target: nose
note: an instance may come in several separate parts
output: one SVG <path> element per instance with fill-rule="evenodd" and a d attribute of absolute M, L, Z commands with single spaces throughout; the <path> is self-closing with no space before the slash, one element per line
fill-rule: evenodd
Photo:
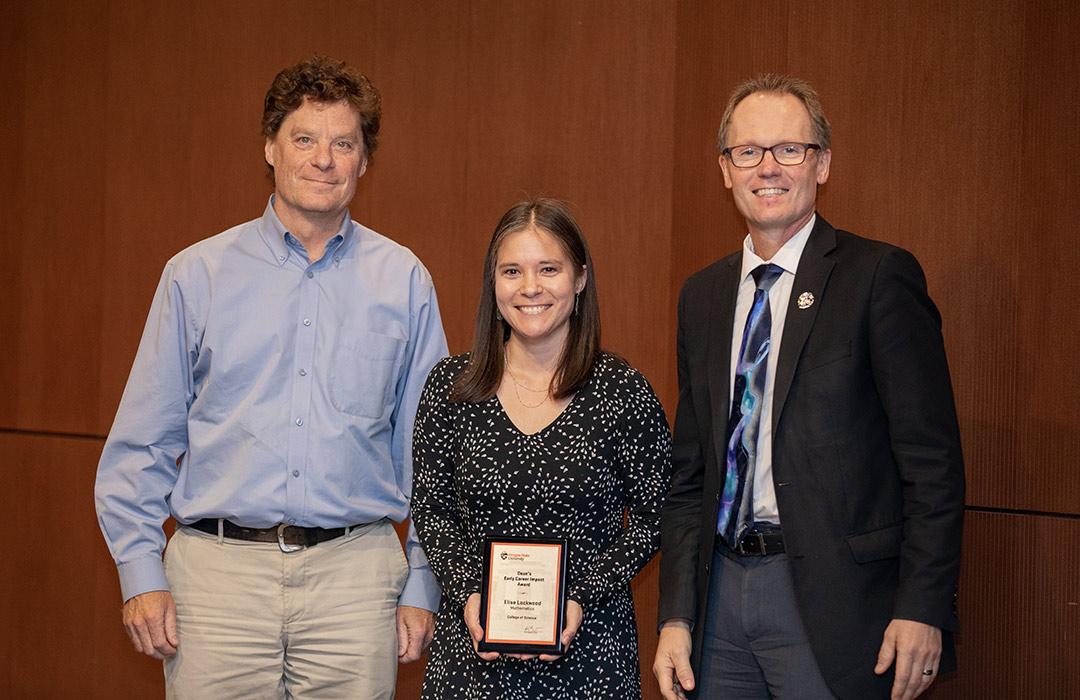
<path fill-rule="evenodd" d="M 761 163 L 758 166 L 758 171 L 761 176 L 766 177 L 775 176 L 781 172 L 781 166 L 775 159 L 771 150 L 764 152 Z"/>
<path fill-rule="evenodd" d="M 331 144 L 327 143 L 320 143 L 315 147 L 312 159 L 312 163 L 321 170 L 327 170 L 332 168 L 334 164 L 333 154 Z"/>
<path fill-rule="evenodd" d="M 527 272 L 522 275 L 520 293 L 529 297 L 538 295 L 542 290 L 539 276 L 532 272 Z"/>

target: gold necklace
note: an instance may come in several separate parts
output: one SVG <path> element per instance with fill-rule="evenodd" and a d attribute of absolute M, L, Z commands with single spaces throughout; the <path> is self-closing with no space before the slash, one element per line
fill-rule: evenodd
<path fill-rule="evenodd" d="M 514 385 L 515 395 L 520 404 L 528 408 L 538 408 L 548 401 L 550 397 L 550 389 L 538 390 L 527 386 L 518 381 L 508 362 L 505 363 L 506 369 L 510 375 Z M 521 397 L 519 388 L 535 393 L 544 393 L 544 397 L 539 403 L 533 404 L 526 403 Z"/>

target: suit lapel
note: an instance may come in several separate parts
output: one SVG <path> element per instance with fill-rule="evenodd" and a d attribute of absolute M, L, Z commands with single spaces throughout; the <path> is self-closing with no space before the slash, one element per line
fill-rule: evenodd
<path fill-rule="evenodd" d="M 718 464 L 723 465 L 726 452 L 726 432 L 730 406 L 731 346 L 736 302 L 742 259 L 741 253 L 729 257 L 716 278 L 711 296 L 715 302 L 710 314 L 708 349 L 709 388 L 712 418 L 712 431 Z"/>
<path fill-rule="evenodd" d="M 814 323 L 823 298 L 826 284 L 835 263 L 826 257 L 836 246 L 836 231 L 819 215 L 800 259 L 790 298 L 777 362 L 772 407 L 772 429 L 774 437 L 778 434 L 777 429 L 800 355 Z M 806 292 L 812 293 L 814 302 L 806 308 L 799 308 L 798 299 Z"/>

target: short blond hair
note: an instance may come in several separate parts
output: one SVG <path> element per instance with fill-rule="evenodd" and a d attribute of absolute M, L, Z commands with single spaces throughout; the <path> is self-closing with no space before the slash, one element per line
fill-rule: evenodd
<path fill-rule="evenodd" d="M 789 94 L 799 99 L 808 111 L 815 140 L 822 150 L 829 150 L 831 143 L 831 126 L 825 114 L 816 91 L 809 83 L 802 79 L 782 74 L 766 73 L 749 79 L 737 86 L 730 96 L 722 118 L 718 134 L 718 151 L 727 147 L 726 142 L 733 111 L 741 101 L 755 93 L 768 93 Z"/>

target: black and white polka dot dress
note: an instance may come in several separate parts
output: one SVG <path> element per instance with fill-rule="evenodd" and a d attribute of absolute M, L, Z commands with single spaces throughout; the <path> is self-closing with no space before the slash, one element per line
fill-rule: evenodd
<path fill-rule="evenodd" d="M 670 475 L 670 437 L 662 407 L 642 375 L 614 356 L 603 354 L 586 383 L 558 418 L 538 433 L 526 436 L 513 425 L 496 397 L 479 404 L 451 404 L 447 399 L 453 380 L 466 365 L 468 355 L 445 358 L 432 371 L 422 397 L 414 429 L 414 485 L 411 511 L 422 545 L 444 590 L 424 679 L 422 697 L 429 700 L 588 700 L 640 698 L 641 690 L 635 619 L 629 583 L 659 547 L 659 514 Z M 567 537 L 569 543 L 568 596 L 582 605 L 585 619 L 567 654 L 557 662 L 505 658 L 486 663 L 475 654 L 462 614 L 469 594 L 480 591 L 482 539 L 487 535 Z"/>

